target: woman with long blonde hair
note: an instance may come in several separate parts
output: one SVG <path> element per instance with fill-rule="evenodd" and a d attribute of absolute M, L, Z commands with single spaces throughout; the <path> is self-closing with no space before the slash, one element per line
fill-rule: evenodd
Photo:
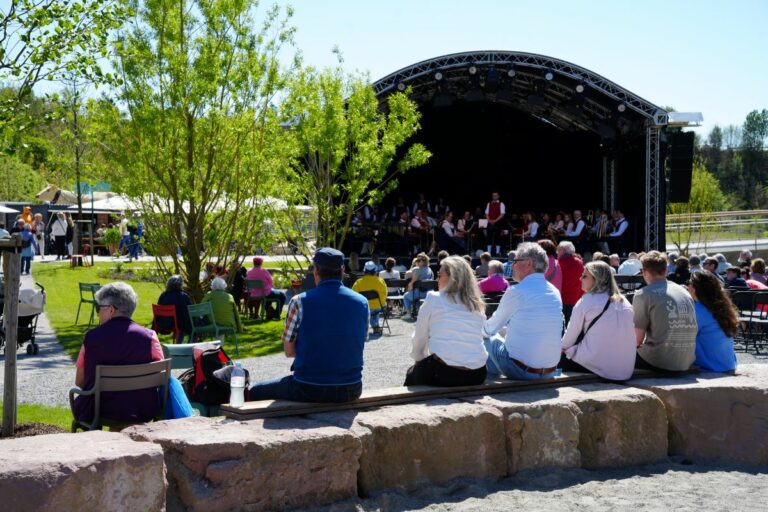
<path fill-rule="evenodd" d="M 481 333 L 485 318 L 485 304 L 470 265 L 462 257 L 450 256 L 442 260 L 438 275 L 438 291 L 428 293 L 421 307 L 413 336 L 411 356 L 416 362 L 407 372 L 405 385 L 459 386 L 480 384 L 485 381 L 487 355 Z"/>
<path fill-rule="evenodd" d="M 620 381 L 630 378 L 634 370 L 636 347 L 632 306 L 621 294 L 609 265 L 601 261 L 593 261 L 585 265 L 581 278 L 581 284 L 584 294 L 575 305 L 562 341 L 563 354 L 559 367 L 565 371 L 575 371 L 594 373 L 606 379 Z"/>

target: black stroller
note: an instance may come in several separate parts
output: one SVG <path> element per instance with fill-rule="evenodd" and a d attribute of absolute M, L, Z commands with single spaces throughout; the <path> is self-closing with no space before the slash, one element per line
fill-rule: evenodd
<path fill-rule="evenodd" d="M 17 340 L 17 345 L 19 349 L 23 348 L 23 344 L 28 343 L 26 347 L 26 351 L 28 355 L 34 355 L 38 354 L 39 348 L 35 341 L 36 332 L 38 317 L 44 310 L 46 297 L 44 287 L 38 283 L 34 283 L 39 290 L 28 288 L 20 289 L 19 294 Z M 3 318 L 4 304 L 4 298 L 3 296 L 4 286 L 0 280 L 0 316 L 0 350 L 5 351 L 5 330 Z"/>

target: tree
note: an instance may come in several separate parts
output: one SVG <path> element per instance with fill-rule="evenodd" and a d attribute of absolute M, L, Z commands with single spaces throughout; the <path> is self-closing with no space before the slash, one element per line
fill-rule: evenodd
<path fill-rule="evenodd" d="M 687 254 L 691 242 L 705 243 L 712 232 L 712 228 L 708 223 L 713 219 L 711 212 L 727 210 L 729 205 L 716 178 L 704 167 L 703 162 L 699 159 L 694 162 L 691 191 L 689 202 L 685 203 L 671 203 L 667 204 L 668 221 L 672 227 L 667 233 L 681 254 Z"/>
<path fill-rule="evenodd" d="M 764 149 L 765 140 L 768 136 L 768 110 L 764 109 L 760 112 L 754 110 L 748 114 L 742 129 L 741 154 L 744 166 L 744 195 L 746 203 L 749 208 L 759 208 L 765 206 L 768 201 L 766 195 L 765 184 L 768 179 L 768 161 Z"/>
<path fill-rule="evenodd" d="M 107 57 L 108 39 L 110 31 L 119 27 L 126 10 L 126 0 L 9 0 L 0 7 L 0 82 L 7 83 L 13 86 L 14 94 L 5 98 L 0 108 L 0 132 L 3 136 L 3 148 L 7 148 L 6 137 L 29 126 L 35 119 L 24 115 L 26 102 L 36 84 L 44 80 L 56 80 L 65 72 L 74 72 L 98 82 L 112 79 L 111 75 L 102 71 L 98 59 Z"/>
<path fill-rule="evenodd" d="M 45 186 L 45 180 L 37 171 L 28 165 L 20 161 L 16 155 L 0 155 L 0 168 L 3 169 L 3 179 L 0 179 L 0 197 L 4 201 L 8 201 L 29 202 L 33 201 L 35 194 Z"/>
<path fill-rule="evenodd" d="M 266 221 L 267 209 L 259 206 L 281 186 L 280 174 L 286 165 L 288 152 L 284 147 L 285 134 L 272 103 L 285 87 L 286 73 L 280 69 L 277 54 L 292 42 L 293 30 L 288 24 L 292 10 L 281 11 L 276 5 L 268 11 L 257 33 L 256 1 L 161 0 L 142 2 L 128 28 L 116 41 L 117 68 L 123 83 L 118 97 L 127 115 L 115 108 L 100 115 L 113 134 L 109 141 L 120 166 L 114 180 L 116 188 L 129 194 L 141 207 L 151 249 L 162 273 L 182 273 L 193 296 L 199 300 L 206 286 L 198 277 L 207 260 L 224 266 L 256 248 L 270 235 Z M 160 257 L 171 256 L 171 265 Z"/>
<path fill-rule="evenodd" d="M 359 77 L 345 74 L 339 68 L 320 71 L 310 67 L 301 71 L 293 82 L 285 109 L 286 120 L 292 124 L 294 150 L 293 171 L 290 181 L 293 204 L 308 204 L 315 208 L 317 227 L 317 245 L 342 248 L 354 213 L 367 204 L 375 204 L 397 185 L 397 176 L 426 162 L 431 155 L 421 143 L 408 145 L 408 141 L 419 129 L 420 114 L 415 103 L 408 98 L 408 92 L 389 95 L 382 109 L 371 86 Z"/>

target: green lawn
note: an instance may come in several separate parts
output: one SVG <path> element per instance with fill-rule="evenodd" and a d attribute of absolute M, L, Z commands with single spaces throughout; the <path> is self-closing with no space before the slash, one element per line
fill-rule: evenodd
<path fill-rule="evenodd" d="M 69 431 L 71 427 L 72 417 L 70 409 L 65 407 L 51 407 L 35 404 L 21 403 L 17 405 L 17 424 L 28 423 L 33 422 L 54 425 Z M 3 408 L 0 402 L 0 415 L 1 417 Z"/>
<path fill-rule="evenodd" d="M 90 311 L 87 304 L 83 304 L 78 325 L 74 324 L 79 301 L 79 282 L 97 282 L 103 285 L 111 281 L 97 276 L 98 269 L 104 270 L 115 265 L 111 263 L 96 263 L 95 267 L 82 267 L 70 268 L 68 263 L 36 263 L 33 267 L 33 278 L 45 287 L 47 295 L 46 313 L 61 344 L 74 360 L 77 356 L 88 326 Z M 272 321 L 264 322 L 258 320 L 244 319 L 244 326 L 248 332 L 237 335 L 240 349 L 239 358 L 267 355 L 282 351 L 282 345 L 280 338 L 283 328 L 283 322 Z M 141 325 L 150 326 L 152 318 L 151 304 L 155 303 L 163 289 L 158 283 L 128 281 L 139 296 L 139 304 L 132 318 Z M 123 272 L 127 269 L 151 266 L 151 263 L 131 263 L 123 265 Z M 230 336 L 226 342 L 225 347 L 230 356 L 234 358 L 234 342 Z M 161 336 L 161 342 L 170 342 L 170 336 Z M 94 323 L 99 322 L 94 314 Z"/>

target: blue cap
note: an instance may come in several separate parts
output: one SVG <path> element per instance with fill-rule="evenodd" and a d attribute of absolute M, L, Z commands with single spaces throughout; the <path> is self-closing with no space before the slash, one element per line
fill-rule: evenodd
<path fill-rule="evenodd" d="M 331 269 L 341 268 L 344 264 L 344 255 L 342 252 L 330 247 L 327 247 L 317 250 L 313 258 L 313 263 L 319 266 Z"/>
<path fill-rule="evenodd" d="M 365 273 L 375 273 L 375 272 L 377 268 L 376 264 L 372 261 L 367 261 L 369 262 L 366 262 L 363 269 Z"/>

